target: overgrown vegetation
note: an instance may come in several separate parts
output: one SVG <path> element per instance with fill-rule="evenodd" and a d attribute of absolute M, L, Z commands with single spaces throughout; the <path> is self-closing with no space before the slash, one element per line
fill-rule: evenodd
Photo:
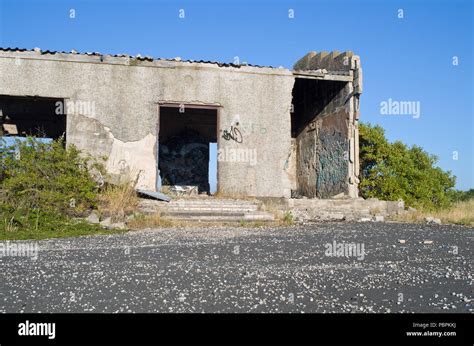
<path fill-rule="evenodd" d="M 89 156 L 81 155 L 78 149 L 72 145 L 66 147 L 63 139 L 46 142 L 35 138 L 17 139 L 13 144 L 7 145 L 4 139 L 0 137 L 0 239 L 33 239 L 90 234 L 101 231 L 101 227 L 97 225 L 92 225 L 79 218 L 87 214 L 92 209 L 97 207 L 97 198 L 100 187 L 95 177 L 104 175 L 104 168 L 100 163 Z"/>
<path fill-rule="evenodd" d="M 421 222 L 428 216 L 433 216 L 445 223 L 455 223 L 467 225 L 474 225 L 474 188 L 467 191 L 454 190 L 455 178 L 450 171 L 444 171 L 440 168 L 435 166 L 437 162 L 437 157 L 428 153 L 418 146 L 409 147 L 399 141 L 390 144 L 385 136 L 384 130 L 379 126 L 372 126 L 368 124 L 360 124 L 360 148 L 361 182 L 359 186 L 361 196 L 365 198 L 374 197 L 385 200 L 394 200 L 403 199 L 406 206 L 418 209 L 398 218 L 404 221 Z"/>
<path fill-rule="evenodd" d="M 113 221 L 123 221 L 126 216 L 136 213 L 138 208 L 139 200 L 137 193 L 135 189 L 137 181 L 133 182 L 129 180 L 119 185 L 107 185 L 98 197 L 98 210 L 101 216 L 111 217 Z"/>
<path fill-rule="evenodd" d="M 471 189 L 467 191 L 454 190 L 448 191 L 448 195 L 451 201 L 455 203 L 469 201 L 474 199 L 474 189 Z"/>
<path fill-rule="evenodd" d="M 405 214 L 396 216 L 394 220 L 406 222 L 424 223 L 427 217 L 439 218 L 442 223 L 451 224 L 457 224 L 469 226 L 474 226 L 474 198 L 469 200 L 454 203 L 451 207 L 434 211 L 416 210 L 409 212 Z"/>
<path fill-rule="evenodd" d="M 435 166 L 437 157 L 428 153 L 418 146 L 409 147 L 399 141 L 390 144 L 385 136 L 384 130 L 379 126 L 372 126 L 368 124 L 360 124 L 360 155 L 361 175 L 360 192 L 363 198 L 374 197 L 385 200 L 394 200 L 403 199 L 406 206 L 431 210 L 446 208 L 450 206 L 452 202 L 450 195 L 455 183 L 455 178 L 450 171 L 445 172 L 440 168 Z"/>
<path fill-rule="evenodd" d="M 85 211 L 96 206 L 96 199 L 99 188 L 98 184 L 93 178 L 93 172 L 104 173 L 103 167 L 89 156 L 84 156 L 72 145 L 66 148 L 62 139 L 49 142 L 45 142 L 31 137 L 23 141 L 18 140 L 11 146 L 0 145 L 0 185 L 2 192 L 2 202 L 17 209 L 32 210 L 53 211 L 72 216 L 82 215 Z"/>
<path fill-rule="evenodd" d="M 9 145 L 0 137 L 0 239 L 37 239 L 105 233 L 111 233 L 99 225 L 86 222 L 83 218 L 95 209 L 101 217 L 111 217 L 113 221 L 125 221 L 128 214 L 136 216 L 126 221 L 129 227 L 138 229 L 152 227 L 189 227 L 191 224 L 164 220 L 158 215 L 142 215 L 137 213 L 139 200 L 135 190 L 136 182 L 129 181 L 117 186 L 104 185 L 105 169 L 101 163 L 89 156 L 81 154 L 73 145 L 65 146 L 63 139 L 47 142 L 33 138 L 18 140 Z M 439 217 L 444 223 L 457 223 L 474 226 L 474 190 L 460 191 L 454 189 L 455 177 L 435 166 L 438 159 L 417 146 L 408 147 L 400 142 L 389 143 L 381 126 L 360 125 L 360 152 L 361 174 L 360 193 L 364 198 L 374 197 L 387 200 L 403 199 L 407 205 L 418 209 L 403 216 L 404 221 L 420 222 L 427 216 Z M 295 221 L 290 211 L 277 215 L 280 225 L 291 225 Z M 241 226 L 250 226 L 248 222 L 241 222 Z"/>

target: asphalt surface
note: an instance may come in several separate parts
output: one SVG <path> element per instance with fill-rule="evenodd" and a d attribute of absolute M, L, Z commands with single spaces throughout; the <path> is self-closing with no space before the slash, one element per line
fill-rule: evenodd
<path fill-rule="evenodd" d="M 98 236 L 26 242 L 38 246 L 37 258 L 8 255 L 0 258 L 0 312 L 269 312 L 442 312 L 473 312 L 473 250 L 474 228 L 443 225 L 413 225 L 390 223 L 322 223 L 288 228 L 161 229 L 127 233 L 120 235 Z M 343 244 L 354 243 L 359 252 L 345 253 L 329 252 L 336 241 L 336 250 Z"/>

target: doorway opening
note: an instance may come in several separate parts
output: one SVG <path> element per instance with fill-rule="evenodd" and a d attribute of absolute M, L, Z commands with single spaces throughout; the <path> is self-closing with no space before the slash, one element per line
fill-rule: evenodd
<path fill-rule="evenodd" d="M 217 190 L 217 125 L 218 109 L 194 106 L 172 105 L 161 105 L 159 109 L 158 152 L 158 163 L 159 177 L 161 181 L 161 187 L 178 187 L 199 193 L 211 194 Z"/>
<path fill-rule="evenodd" d="M 296 188 L 291 194 L 296 197 L 321 198 L 329 198 L 344 191 L 346 184 L 347 161 L 345 153 L 347 149 L 347 131 L 346 114 L 344 110 L 344 89 L 347 82 L 296 77 L 293 92 L 293 111 L 291 115 L 291 134 L 296 160 L 295 184 Z"/>

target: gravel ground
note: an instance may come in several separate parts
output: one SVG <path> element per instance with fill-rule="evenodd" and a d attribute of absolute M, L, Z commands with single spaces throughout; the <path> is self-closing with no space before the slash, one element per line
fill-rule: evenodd
<path fill-rule="evenodd" d="M 474 228 L 443 225 L 414 225 L 391 223 L 322 223 L 286 228 L 255 228 L 171 229 L 149 230 L 118 235 L 85 237 L 14 243 L 38 246 L 37 258 L 10 256 L 0 257 L 0 312 L 444 312 L 473 312 L 473 250 Z M 354 243 L 359 251 L 344 257 L 340 252 L 330 257 L 329 248 L 335 241 L 337 249 L 343 244 Z"/>

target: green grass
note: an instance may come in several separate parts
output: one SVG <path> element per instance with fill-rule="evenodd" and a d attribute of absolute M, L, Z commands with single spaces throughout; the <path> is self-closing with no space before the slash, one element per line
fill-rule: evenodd
<path fill-rule="evenodd" d="M 429 211 L 419 210 L 394 217 L 393 219 L 397 221 L 415 223 L 425 223 L 425 218 L 429 216 L 438 218 L 445 224 L 456 224 L 474 227 L 474 199 L 469 199 L 471 200 L 462 201 L 455 203 L 450 207 L 434 211 Z"/>
<path fill-rule="evenodd" d="M 79 236 L 105 234 L 123 233 L 127 230 L 111 229 L 106 229 L 96 224 L 91 224 L 83 220 L 71 218 L 56 214 L 51 213 L 47 214 L 46 213 L 36 214 L 32 213 L 28 215 L 21 215 L 18 213 L 2 213 L 0 221 L 0 240 L 36 240 L 52 238 L 75 237 Z"/>
<path fill-rule="evenodd" d="M 282 220 L 284 224 L 289 226 L 294 224 L 294 218 L 291 212 L 290 211 L 286 211 L 283 215 L 283 216 Z"/>

